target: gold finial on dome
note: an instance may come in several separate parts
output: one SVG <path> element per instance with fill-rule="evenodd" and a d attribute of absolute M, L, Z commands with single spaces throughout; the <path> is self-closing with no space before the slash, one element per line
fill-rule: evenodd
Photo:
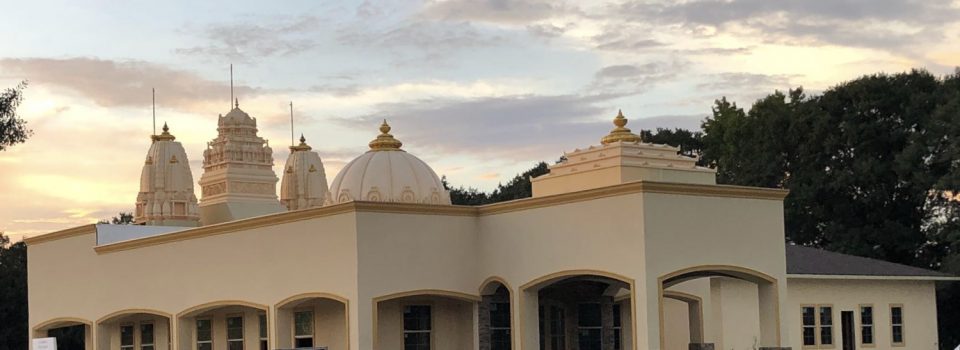
<path fill-rule="evenodd" d="M 162 128 L 163 132 L 159 135 L 152 135 L 151 138 L 154 141 L 171 141 L 175 140 L 175 137 L 171 134 L 169 133 L 169 129 L 166 122 L 165 122 Z"/>
<path fill-rule="evenodd" d="M 604 144 L 608 144 L 616 142 L 641 142 L 641 136 L 632 133 L 630 129 L 625 127 L 628 121 L 629 120 L 622 115 L 622 110 L 618 110 L 618 115 L 614 118 L 613 122 L 616 127 L 607 135 L 602 138 L 601 143 Z"/>
<path fill-rule="evenodd" d="M 389 132 L 391 128 L 385 119 L 379 128 L 381 133 L 376 139 L 372 140 L 369 144 L 371 151 L 384 151 L 399 150 L 402 145 L 402 142 L 394 138 Z"/>
<path fill-rule="evenodd" d="M 302 151 L 308 151 L 312 149 L 313 148 L 308 145 L 305 143 L 306 140 L 302 133 L 300 139 L 300 144 L 296 146 L 291 146 L 289 147 L 291 151 L 291 152 Z"/>

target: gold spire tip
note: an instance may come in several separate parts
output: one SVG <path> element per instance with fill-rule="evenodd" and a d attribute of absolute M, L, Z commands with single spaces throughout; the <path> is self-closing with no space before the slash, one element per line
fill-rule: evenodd
<path fill-rule="evenodd" d="M 613 123 L 616 127 L 600 140 L 602 144 L 608 144 L 616 142 L 631 142 L 635 143 L 641 141 L 640 136 L 632 133 L 630 129 L 625 127 L 629 120 L 622 114 L 622 110 L 618 110 L 618 115 L 614 118 Z"/>
<path fill-rule="evenodd" d="M 382 151 L 399 150 L 402 145 L 402 142 L 396 139 L 389 133 L 392 129 L 385 119 L 378 129 L 381 133 L 376 139 L 372 140 L 369 144 L 371 151 Z"/>
<path fill-rule="evenodd" d="M 169 128 L 166 122 L 164 122 L 164 124 L 162 128 L 162 133 L 159 135 L 152 135 L 151 138 L 154 141 L 171 141 L 175 140 L 175 137 L 171 134 L 169 132 Z"/>

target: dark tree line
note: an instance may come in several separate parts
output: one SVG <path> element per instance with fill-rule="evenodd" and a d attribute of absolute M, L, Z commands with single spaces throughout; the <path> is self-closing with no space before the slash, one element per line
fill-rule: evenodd
<path fill-rule="evenodd" d="M 644 141 L 679 146 L 682 154 L 701 156 L 700 164 L 718 169 L 718 183 L 750 186 L 783 188 L 791 190 L 784 203 L 787 241 L 843 253 L 880 259 L 960 275 L 960 71 L 939 78 L 925 71 L 915 70 L 907 73 L 869 75 L 831 87 L 819 95 L 809 96 L 800 88 L 783 93 L 778 91 L 756 101 L 746 110 L 725 98 L 718 99 L 699 130 L 667 129 L 640 132 Z M 938 298 L 940 344 L 943 349 L 953 349 L 960 340 L 960 282 L 939 285 Z M 526 189 L 496 198 L 474 189 L 455 188 L 451 191 L 454 204 L 483 204 L 529 196 L 529 175 L 542 173 L 544 164 L 513 179 L 509 185 Z M 492 193 L 506 193 L 500 187 Z"/>

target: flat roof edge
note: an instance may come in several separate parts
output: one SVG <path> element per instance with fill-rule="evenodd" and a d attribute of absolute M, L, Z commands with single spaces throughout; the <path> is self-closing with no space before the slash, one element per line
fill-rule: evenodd
<path fill-rule="evenodd" d="M 785 276 L 789 279 L 812 279 L 835 280 L 877 280 L 900 281 L 960 281 L 960 277 L 950 276 L 892 276 L 882 275 L 841 275 L 819 274 L 788 274 Z"/>

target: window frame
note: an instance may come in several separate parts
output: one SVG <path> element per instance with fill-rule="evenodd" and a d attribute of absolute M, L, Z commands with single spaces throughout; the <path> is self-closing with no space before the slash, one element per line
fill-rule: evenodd
<path fill-rule="evenodd" d="M 268 350 L 270 349 L 269 342 L 269 320 L 265 312 L 257 314 L 258 324 L 258 343 L 261 350 L 265 349 Z"/>
<path fill-rule="evenodd" d="M 871 348 L 876 347 L 876 309 L 873 304 L 858 304 L 858 330 L 860 331 L 857 335 L 859 341 L 859 345 L 864 348 Z M 864 308 L 868 307 L 871 309 L 871 322 L 868 326 L 863 323 L 863 314 Z M 871 343 L 865 343 L 863 340 L 863 332 L 865 327 L 869 327 L 872 341 Z"/>
<path fill-rule="evenodd" d="M 889 303 L 890 327 L 890 338 L 892 347 L 906 347 L 905 315 L 905 309 L 903 304 L 897 303 Z M 896 307 L 900 309 L 900 323 L 895 324 L 893 318 L 893 311 Z M 894 331 L 893 331 L 895 327 L 900 327 L 901 337 L 901 342 L 896 342 L 894 338 Z"/>
<path fill-rule="evenodd" d="M 435 343 L 435 309 L 436 311 L 435 303 L 431 301 L 412 301 L 407 303 L 403 303 L 400 305 L 401 317 L 401 338 L 403 342 L 403 346 L 405 349 L 406 343 L 405 345 L 406 334 L 411 333 L 419 333 L 417 334 L 427 333 L 429 341 L 429 349 L 433 350 L 436 348 Z M 403 313 L 405 309 L 411 306 L 425 306 L 429 308 L 430 321 L 429 326 L 429 330 L 424 331 L 422 330 L 408 331 L 403 324 Z"/>
<path fill-rule="evenodd" d="M 241 345 L 241 349 L 245 349 L 245 318 L 243 313 L 232 313 L 224 316 L 224 330 L 227 348 L 225 349 L 230 350 L 230 344 L 239 341 Z M 241 336 L 239 339 L 235 338 L 230 338 L 229 318 L 240 318 L 240 326 Z"/>
<path fill-rule="evenodd" d="M 292 348 L 297 349 L 296 343 L 298 339 L 311 339 L 311 347 L 316 347 L 316 312 L 313 307 L 302 307 L 295 309 L 292 313 L 292 326 L 291 332 Z M 297 318 L 296 314 L 306 312 L 311 314 L 310 321 L 310 335 L 297 335 Z"/>
<path fill-rule="evenodd" d="M 603 334 L 603 303 L 598 301 L 596 302 L 581 302 L 577 303 L 577 323 L 576 327 L 577 331 L 577 338 L 576 340 L 579 348 L 581 333 L 585 330 L 590 331 L 594 330 L 599 331 L 599 343 L 601 350 L 605 344 Z M 583 326 L 581 317 L 582 308 L 586 305 L 595 305 L 597 309 L 598 319 L 599 324 L 595 326 Z"/>
<path fill-rule="evenodd" d="M 137 349 L 137 334 L 138 328 L 136 322 L 124 322 L 119 324 L 118 328 L 119 338 L 119 350 L 132 350 Z M 130 327 L 131 331 L 131 344 L 127 345 L 123 344 L 123 327 Z"/>
<path fill-rule="evenodd" d="M 136 337 L 135 343 L 137 343 L 137 349 L 144 350 L 145 346 L 149 346 L 153 349 L 156 349 L 156 324 L 151 319 L 146 321 L 142 321 L 138 323 L 138 327 L 136 329 Z M 151 343 L 143 343 L 143 326 L 148 325 L 152 326 L 151 327 L 152 337 L 153 338 Z"/>
<path fill-rule="evenodd" d="M 493 335 L 497 332 L 506 332 L 508 341 L 508 347 L 513 350 L 513 340 L 512 327 L 513 323 L 512 316 L 512 304 L 510 301 L 502 302 L 491 302 L 489 312 L 490 316 L 490 325 L 489 329 L 491 340 L 491 348 L 494 348 Z M 494 312 L 504 312 L 499 309 L 505 305 L 506 306 L 507 322 L 508 323 L 506 327 L 500 326 L 495 326 L 493 322 L 494 318 L 493 316 Z M 496 311 L 492 310 L 495 308 L 497 309 Z"/>
<path fill-rule="evenodd" d="M 614 342 L 612 345 L 614 350 L 622 350 L 622 303 L 617 302 L 612 305 L 612 329 L 614 337 Z"/>
<path fill-rule="evenodd" d="M 836 309 L 833 304 L 800 304 L 800 316 L 801 320 L 800 324 L 801 330 L 800 337 L 800 341 L 803 349 L 832 349 L 836 348 Z M 814 344 L 810 345 L 804 344 L 803 331 L 811 326 L 803 324 L 803 310 L 806 308 L 813 308 L 814 312 L 814 325 L 812 326 L 814 330 Z M 825 326 L 821 324 L 822 314 L 822 308 L 830 308 L 830 319 L 831 323 L 828 327 L 830 328 L 831 344 L 823 344 L 822 339 L 822 333 Z"/>
<path fill-rule="evenodd" d="M 201 344 L 210 344 L 210 348 L 214 349 L 213 322 L 213 318 L 208 316 L 209 317 L 198 317 L 194 319 L 194 349 L 199 350 Z M 201 321 L 205 321 L 209 322 L 210 328 L 210 340 L 200 340 L 198 328 Z"/>

